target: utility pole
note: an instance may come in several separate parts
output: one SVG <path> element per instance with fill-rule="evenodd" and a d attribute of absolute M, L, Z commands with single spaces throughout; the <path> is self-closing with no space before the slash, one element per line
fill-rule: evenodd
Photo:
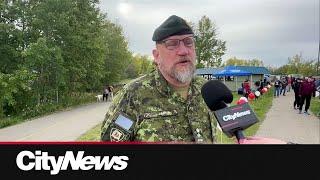
<path fill-rule="evenodd" d="M 317 75 L 320 75 L 319 72 L 319 62 L 320 64 L 319 59 L 320 45 L 320 40 L 319 42 L 318 55 L 317 67 L 316 71 Z"/>

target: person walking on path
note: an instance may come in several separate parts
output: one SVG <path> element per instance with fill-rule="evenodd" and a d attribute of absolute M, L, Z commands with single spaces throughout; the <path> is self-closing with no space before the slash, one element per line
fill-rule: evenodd
<path fill-rule="evenodd" d="M 103 102 L 105 98 L 107 102 L 108 100 L 109 89 L 107 85 L 106 85 L 103 92 Z"/>
<path fill-rule="evenodd" d="M 315 93 L 316 89 L 315 84 L 313 81 L 312 77 L 308 77 L 307 80 L 306 80 L 303 82 L 302 83 L 299 90 L 299 95 L 301 98 L 300 104 L 299 107 L 299 114 L 303 113 L 302 112 L 302 108 L 304 104 L 304 100 L 305 102 L 305 109 L 304 113 L 308 115 L 310 115 L 309 114 L 308 110 L 310 106 L 311 96 L 315 97 Z"/>
<path fill-rule="evenodd" d="M 317 79 L 314 80 L 316 89 L 318 93 L 319 92 L 320 94 L 320 77 L 319 79 L 315 80 Z M 320 95 L 318 96 L 319 98 L 320 100 Z"/>
<path fill-rule="evenodd" d="M 287 88 L 288 83 L 285 77 L 283 77 L 281 81 L 281 89 L 280 94 L 284 94 L 282 95 L 285 96 L 286 90 L 286 86 Z"/>
<path fill-rule="evenodd" d="M 111 86 L 108 87 L 110 96 L 110 101 L 114 100 L 113 99 L 113 86 L 109 85 Z"/>
<path fill-rule="evenodd" d="M 292 83 L 292 87 L 294 92 L 295 97 L 293 107 L 294 105 L 294 109 L 298 109 L 297 108 L 299 109 L 300 102 L 300 98 L 299 93 L 300 87 L 302 80 L 299 78 L 295 79 L 294 79 Z"/>
<path fill-rule="evenodd" d="M 310 111 L 310 115 L 298 115 L 296 110 L 292 108 L 292 99 L 294 99 L 294 94 L 292 91 L 286 95 L 280 98 L 274 98 L 271 107 L 267 113 L 266 112 L 265 118 L 261 123 L 257 132 L 255 136 L 265 137 L 269 137 L 294 142 L 300 144 L 320 144 L 320 119 L 311 112 Z"/>
<path fill-rule="evenodd" d="M 287 77 L 288 87 L 287 88 L 287 92 L 290 92 L 290 90 L 292 86 L 292 78 L 291 77 Z"/>
<path fill-rule="evenodd" d="M 281 81 L 277 79 L 274 84 L 275 89 L 274 92 L 274 97 L 279 97 L 280 93 Z"/>

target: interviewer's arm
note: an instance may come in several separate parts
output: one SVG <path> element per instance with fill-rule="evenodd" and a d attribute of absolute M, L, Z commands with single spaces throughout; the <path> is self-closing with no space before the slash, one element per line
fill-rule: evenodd
<path fill-rule="evenodd" d="M 295 143 L 291 143 L 287 142 L 277 139 L 261 137 L 247 137 L 244 139 L 239 140 L 238 144 L 293 144 Z"/>

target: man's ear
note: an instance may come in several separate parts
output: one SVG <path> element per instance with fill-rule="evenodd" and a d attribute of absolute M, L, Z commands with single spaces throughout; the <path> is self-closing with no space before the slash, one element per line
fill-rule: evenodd
<path fill-rule="evenodd" d="M 152 53 L 154 58 L 154 64 L 157 64 L 155 65 L 159 64 L 159 51 L 157 49 L 153 49 Z"/>

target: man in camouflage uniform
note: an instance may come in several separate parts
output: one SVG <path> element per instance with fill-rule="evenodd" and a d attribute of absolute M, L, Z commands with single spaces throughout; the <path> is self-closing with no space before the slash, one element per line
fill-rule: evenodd
<path fill-rule="evenodd" d="M 183 142 L 206 143 L 215 143 L 216 120 L 206 105 L 201 94 L 201 87 L 205 83 L 205 79 L 194 76 L 196 60 L 195 45 L 192 28 L 184 20 L 176 15 L 171 16 L 155 30 L 152 40 L 156 42 L 156 46 L 153 51 L 154 61 L 156 65 L 156 70 L 149 74 L 139 78 L 126 85 L 116 96 L 105 117 L 102 127 L 101 141 L 133 141 L 156 142 L 162 141 L 167 142 Z"/>
<path fill-rule="evenodd" d="M 171 16 L 155 30 L 152 40 L 156 42 L 156 47 L 153 51 L 154 61 L 156 65 L 156 70 L 149 74 L 139 78 L 126 85 L 116 96 L 106 115 L 102 126 L 101 141 L 112 141 L 117 142 L 121 141 L 166 142 L 209 143 L 215 143 L 215 137 L 217 122 L 213 114 L 206 105 L 203 99 L 200 91 L 202 86 L 206 80 L 194 76 L 196 60 L 195 44 L 192 30 L 185 20 L 177 16 Z M 281 140 L 261 137 L 250 137 L 239 140 L 238 144 L 284 144 L 288 143 Z"/>

